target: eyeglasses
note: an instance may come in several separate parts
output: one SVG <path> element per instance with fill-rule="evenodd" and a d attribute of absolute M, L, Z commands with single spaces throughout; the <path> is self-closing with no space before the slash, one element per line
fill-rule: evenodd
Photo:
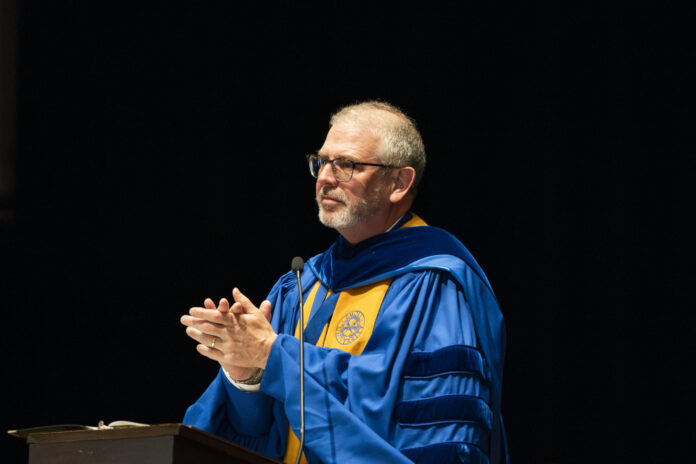
<path fill-rule="evenodd" d="M 383 168 L 396 168 L 397 166 L 373 163 L 357 162 L 342 158 L 329 159 L 315 154 L 309 154 L 307 157 L 310 172 L 313 177 L 317 178 L 321 169 L 327 164 L 331 164 L 332 172 L 337 181 L 342 182 L 346 182 L 351 181 L 355 166 L 359 165 L 372 166 Z"/>

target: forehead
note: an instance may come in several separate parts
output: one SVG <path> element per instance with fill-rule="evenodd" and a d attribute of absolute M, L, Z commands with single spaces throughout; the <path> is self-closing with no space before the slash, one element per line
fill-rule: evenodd
<path fill-rule="evenodd" d="M 359 161 L 378 161 L 378 150 L 380 143 L 380 139 L 377 135 L 365 128 L 355 124 L 343 123 L 332 126 L 328 133 L 323 145 L 319 151 L 320 155 L 334 158 L 341 157 Z"/>

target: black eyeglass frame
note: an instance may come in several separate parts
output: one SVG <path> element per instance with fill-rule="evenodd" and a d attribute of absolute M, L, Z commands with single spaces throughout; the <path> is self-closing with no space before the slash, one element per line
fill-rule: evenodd
<path fill-rule="evenodd" d="M 353 161 L 345 158 L 337 158 L 331 159 L 315 154 L 309 154 L 305 156 L 309 165 L 310 173 L 314 178 L 318 178 L 319 173 L 326 164 L 331 164 L 332 172 L 338 182 L 349 182 L 352 178 L 354 172 L 355 166 L 361 165 L 368 166 L 373 166 L 383 168 L 398 168 L 399 166 L 374 163 L 360 162 Z M 340 180 L 336 174 L 337 170 L 336 163 L 338 161 L 346 162 L 350 164 L 350 174 L 346 180 Z M 320 163 L 315 175 L 312 171 L 312 158 L 316 158 Z"/>

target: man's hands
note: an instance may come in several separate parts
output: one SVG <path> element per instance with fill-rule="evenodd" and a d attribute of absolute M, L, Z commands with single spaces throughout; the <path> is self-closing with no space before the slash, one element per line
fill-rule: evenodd
<path fill-rule="evenodd" d="M 227 299 L 222 298 L 216 308 L 214 302 L 209 298 L 205 300 L 204 307 L 191 307 L 188 315 L 181 316 L 181 323 L 186 326 L 186 334 L 198 342 L 197 349 L 202 355 L 219 362 L 231 377 L 237 380 L 243 380 L 252 376 L 258 368 L 265 368 L 271 347 L 277 336 L 270 325 L 271 303 L 265 299 L 258 308 L 236 288 L 232 291 L 234 302 L 231 307 Z"/>

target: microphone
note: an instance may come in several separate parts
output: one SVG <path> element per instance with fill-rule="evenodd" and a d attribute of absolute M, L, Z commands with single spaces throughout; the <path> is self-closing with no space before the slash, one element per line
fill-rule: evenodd
<path fill-rule="evenodd" d="M 291 267 L 292 271 L 296 273 L 299 272 L 303 272 L 304 262 L 302 258 L 298 256 L 297 256 L 292 259 L 291 263 Z"/>
<path fill-rule="evenodd" d="M 304 381 L 304 321 L 303 298 L 300 275 L 304 267 L 304 260 L 300 257 L 294 257 L 291 262 L 291 268 L 297 279 L 297 283 L 299 296 L 299 336 L 300 348 L 299 352 L 300 358 L 300 439 L 298 453 L 296 459 L 295 464 L 299 464 L 302 456 L 305 433 Z"/>

